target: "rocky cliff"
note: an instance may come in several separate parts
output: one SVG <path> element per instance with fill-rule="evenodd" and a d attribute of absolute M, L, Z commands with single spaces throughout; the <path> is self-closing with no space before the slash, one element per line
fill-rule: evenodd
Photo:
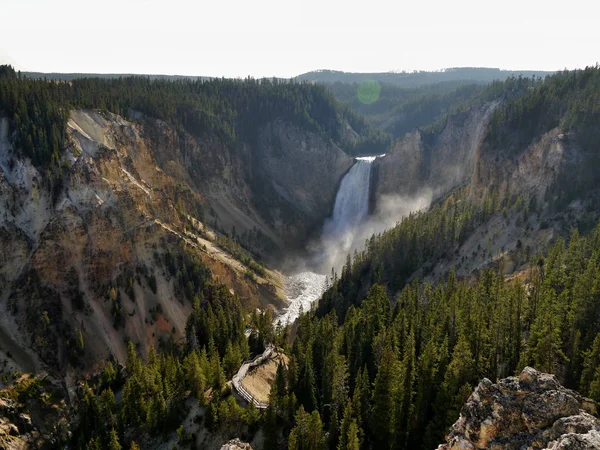
<path fill-rule="evenodd" d="M 395 146 L 386 156 L 375 161 L 376 182 L 375 186 L 377 195 L 396 194 L 407 196 L 418 194 L 424 189 L 431 190 L 434 199 L 469 180 L 473 174 L 477 153 L 483 141 L 488 118 L 499 103 L 493 102 L 451 115 L 442 123 L 436 125 L 438 129 L 431 131 L 416 130 L 407 134 L 396 142 Z"/>
<path fill-rule="evenodd" d="M 460 417 L 446 438 L 447 443 L 439 446 L 437 450 L 491 449 L 496 450 L 541 449 L 567 450 L 592 449 L 600 449 L 600 421 L 596 418 L 597 411 L 595 402 L 563 387 L 553 375 L 538 372 L 527 366 L 518 377 L 511 377 L 500 380 L 495 384 L 487 379 L 482 380 L 461 410 Z"/>
<path fill-rule="evenodd" d="M 572 136 L 566 135 L 557 127 L 539 136 L 519 154 L 510 155 L 484 144 L 478 151 L 472 176 L 473 193 L 483 195 L 493 190 L 497 192 L 500 201 L 506 198 L 521 196 L 529 199 L 534 198 L 538 201 L 551 198 L 555 194 L 550 194 L 556 187 L 556 183 L 562 184 L 561 178 L 569 178 L 568 184 L 574 187 L 587 181 L 589 169 L 592 159 L 591 155 L 576 144 Z M 591 185 L 584 187 L 581 193 L 592 189 Z M 573 173 L 579 174 L 576 178 L 571 177 Z"/>
<path fill-rule="evenodd" d="M 41 373 L 35 377 L 28 375 L 21 375 L 10 388 L 0 390 L 0 448 L 10 450 L 21 450 L 37 448 L 64 448 L 71 437 L 70 429 L 73 419 L 73 412 L 69 406 L 69 398 L 62 384 L 45 373 Z"/>
<path fill-rule="evenodd" d="M 490 120 L 496 112 L 506 107 L 506 103 L 495 101 L 452 114 L 434 126 L 406 134 L 385 157 L 377 159 L 374 164 L 372 205 L 374 212 L 400 210 L 404 216 L 411 210 L 426 208 L 432 202 L 445 200 L 455 188 L 464 187 L 469 201 L 493 213 L 463 240 L 455 252 L 436 262 L 430 275 L 425 275 L 429 281 L 439 280 L 453 267 L 459 276 L 467 276 L 502 259 L 505 272 L 510 273 L 528 260 L 531 251 L 543 251 L 552 240 L 559 236 L 565 236 L 575 227 L 582 231 L 589 230 L 597 220 L 600 207 L 596 172 L 597 160 L 593 145 L 582 146 L 576 132 L 565 133 L 560 125 L 534 136 L 528 144 L 517 146 L 516 131 L 507 132 L 507 139 L 513 149 L 499 148 L 488 139 L 491 127 Z M 397 208 L 399 204 L 406 205 L 404 209 Z"/>
<path fill-rule="evenodd" d="M 282 276 L 269 270 L 248 276 L 250 268 L 240 260 L 240 255 L 222 246 L 223 236 L 215 231 L 234 235 L 248 248 L 265 257 L 304 236 L 327 215 L 339 180 L 353 162 L 336 146 L 325 143 L 321 137 L 282 122 L 272 123 L 259 134 L 259 142 L 233 149 L 174 130 L 162 122 L 140 116 L 140 123 L 132 123 L 114 114 L 79 110 L 72 112 L 68 124 L 71 145 L 63 151 L 62 179 L 54 182 L 14 151 L 7 119 L 1 120 L 0 153 L 0 304 L 0 370 L 39 370 L 43 365 L 64 366 L 68 363 L 90 367 L 98 360 L 112 356 L 121 361 L 125 359 L 125 342 L 130 339 L 144 351 L 150 345 L 182 338 L 191 303 L 198 264 L 207 267 L 213 277 L 228 285 L 248 307 L 283 305 Z"/>
<path fill-rule="evenodd" d="M 321 226 L 325 217 L 330 213 L 338 185 L 345 172 L 352 166 L 353 160 L 334 144 L 326 141 L 321 136 L 284 121 L 276 120 L 268 123 L 258 131 L 255 141 L 242 143 L 235 147 L 229 147 L 208 139 L 197 139 L 186 132 L 177 134 L 162 122 L 150 120 L 151 124 L 145 127 L 146 134 L 160 151 L 155 153 L 160 167 L 177 181 L 184 181 L 202 196 L 205 202 L 206 221 L 223 232 L 235 232 L 244 245 L 268 260 L 275 261 L 280 251 L 296 246 L 302 246 L 308 234 Z"/>
<path fill-rule="evenodd" d="M 322 226 L 324 218 L 331 214 L 340 181 L 353 164 L 353 159 L 348 156 L 338 147 L 331 143 L 324 142 L 322 138 L 312 133 L 303 134 L 294 126 L 277 121 L 265 127 L 260 133 L 258 149 L 257 164 L 260 169 L 258 176 L 261 182 L 272 187 L 274 193 L 279 199 L 267 214 L 271 219 L 276 231 L 290 243 L 294 241 L 304 244 L 306 233 Z"/>

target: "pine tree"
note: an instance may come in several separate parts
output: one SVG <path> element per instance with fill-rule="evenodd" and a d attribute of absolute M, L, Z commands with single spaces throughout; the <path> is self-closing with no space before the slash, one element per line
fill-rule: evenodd
<path fill-rule="evenodd" d="M 95 438 L 91 438 L 87 445 L 86 449 L 89 450 L 102 450 L 102 447 L 99 442 Z"/>
<path fill-rule="evenodd" d="M 353 419 L 350 424 L 347 433 L 344 447 L 338 447 L 338 450 L 360 450 L 359 429 L 357 425 L 356 420 Z"/>
<path fill-rule="evenodd" d="M 353 412 L 357 420 L 357 424 L 360 430 L 366 430 L 367 424 L 368 414 L 370 410 L 370 401 L 372 396 L 368 374 L 366 367 L 363 367 L 358 373 L 352 398 L 352 402 Z"/>
<path fill-rule="evenodd" d="M 220 390 L 224 386 L 226 382 L 226 378 L 222 368 L 220 358 L 218 352 L 214 351 L 210 357 L 209 361 L 211 377 L 210 376 L 212 386 L 216 389 Z"/>
<path fill-rule="evenodd" d="M 412 416 L 413 408 L 413 399 L 414 397 L 413 386 L 415 374 L 415 344 L 414 333 L 412 329 L 404 346 L 404 355 L 399 367 L 399 385 L 397 393 L 394 418 L 394 435 L 395 447 L 399 449 L 405 448 Z"/>
<path fill-rule="evenodd" d="M 306 359 L 304 363 L 304 369 L 298 383 L 298 402 L 303 406 L 306 411 L 311 412 L 317 407 L 316 390 L 316 386 L 314 374 L 314 370 L 312 364 L 312 354 L 309 348 L 307 352 Z"/>
<path fill-rule="evenodd" d="M 121 450 L 121 445 L 120 445 L 117 433 L 114 428 L 113 428 L 110 433 L 110 437 L 108 447 L 109 450 Z"/>
<path fill-rule="evenodd" d="M 265 415 L 265 419 L 264 432 L 265 436 L 264 449 L 267 450 L 277 450 L 279 447 L 279 442 L 278 435 L 279 437 L 277 422 L 277 414 L 275 409 L 271 403 L 269 403 Z"/>
<path fill-rule="evenodd" d="M 532 326 L 530 337 L 527 343 L 527 348 L 522 357 L 519 365 L 521 368 L 527 365 L 532 365 L 540 370 L 551 373 L 556 372 L 559 365 L 568 360 L 562 349 L 561 326 L 561 318 L 558 312 L 558 301 L 555 290 L 544 288 L 540 296 L 539 312 Z"/>
<path fill-rule="evenodd" d="M 596 401 L 600 401 L 600 332 L 594 340 L 591 349 L 585 353 L 584 362 L 584 368 L 581 377 L 580 384 L 580 388 L 583 393 L 589 396 Z"/>
<path fill-rule="evenodd" d="M 384 349 L 378 371 L 374 383 L 372 404 L 373 404 L 370 416 L 370 428 L 373 434 L 374 441 L 379 448 L 387 448 L 392 441 L 393 431 L 393 419 L 395 398 L 397 391 L 398 382 L 397 377 L 397 359 L 394 351 L 389 346 Z"/>
<path fill-rule="evenodd" d="M 281 359 L 278 364 L 273 385 L 272 384 L 271 391 L 269 397 L 269 403 L 277 412 L 281 416 L 285 416 L 284 405 L 284 400 L 287 395 L 286 382 L 286 378 L 285 367 Z"/>
<path fill-rule="evenodd" d="M 289 434 L 288 445 L 288 450 L 325 450 L 326 446 L 325 436 L 320 416 L 318 412 L 314 411 L 310 414 L 306 412 L 301 405 L 295 417 L 295 425 Z"/>
<path fill-rule="evenodd" d="M 351 399 L 346 406 L 344 410 L 344 414 L 342 422 L 340 429 L 340 438 L 337 447 L 338 450 L 344 450 L 350 448 L 354 445 L 351 441 L 354 439 L 353 432 L 351 429 L 353 423 L 356 430 L 356 441 L 357 445 L 360 442 L 359 431 L 356 418 L 356 413 L 354 405 Z"/>
<path fill-rule="evenodd" d="M 452 353 L 452 358 L 445 373 L 443 382 L 437 395 L 434 406 L 434 411 L 435 415 L 433 421 L 428 425 L 424 444 L 428 447 L 437 445 L 443 438 L 445 432 L 450 425 L 455 421 L 458 416 L 460 409 L 466 400 L 471 391 L 471 387 L 469 383 L 473 381 L 474 371 L 474 362 L 471 350 L 467 339 L 463 333 L 460 333 L 458 341 Z"/>
<path fill-rule="evenodd" d="M 234 375 L 237 371 L 241 365 L 241 357 L 240 353 L 239 348 L 237 344 L 233 344 L 230 340 L 227 344 L 225 354 L 223 360 L 223 368 L 225 373 L 228 378 Z"/>
<path fill-rule="evenodd" d="M 200 359 L 198 356 L 197 351 L 193 351 L 185 358 L 184 362 L 185 378 L 189 388 L 194 396 L 197 398 L 200 404 L 204 404 L 205 399 L 204 394 L 207 382 L 205 374 L 200 364 Z"/>
<path fill-rule="evenodd" d="M 417 381 L 416 394 L 413 405 L 415 418 L 417 423 L 417 428 L 412 431 L 409 437 L 409 442 L 412 448 L 420 447 L 426 426 L 431 414 L 432 405 L 434 401 L 437 388 L 441 382 L 439 372 L 446 355 L 441 354 L 446 352 L 447 344 L 438 345 L 433 337 L 427 343 L 423 351 L 418 360 L 416 380 Z"/>
<path fill-rule="evenodd" d="M 100 396 L 100 402 L 102 410 L 104 422 L 109 425 L 115 426 L 113 414 L 116 412 L 116 403 L 114 393 L 109 387 L 108 389 L 103 390 Z"/>

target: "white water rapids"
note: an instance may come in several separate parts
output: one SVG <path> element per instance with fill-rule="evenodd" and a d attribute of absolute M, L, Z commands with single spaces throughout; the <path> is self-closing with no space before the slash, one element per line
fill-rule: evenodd
<path fill-rule="evenodd" d="M 279 322 L 283 324 L 292 323 L 300 316 L 301 312 L 305 312 L 310 310 L 313 303 L 320 298 L 325 289 L 326 276 L 312 272 L 302 272 L 295 275 L 288 277 L 286 281 L 285 292 L 289 304 L 287 309 L 279 316 Z"/>
<path fill-rule="evenodd" d="M 369 215 L 369 200 L 372 163 L 377 157 L 356 157 L 356 162 L 342 180 L 335 201 L 332 215 L 324 224 L 321 241 L 317 247 L 312 265 L 318 267 L 317 271 L 326 273 L 333 267 L 337 269 L 339 264 L 352 249 L 355 244 L 356 231 Z M 294 322 L 301 312 L 310 310 L 312 306 L 321 296 L 325 289 L 326 274 L 305 271 L 286 278 L 286 296 L 289 303 L 288 308 L 279 316 L 278 321 L 284 324 Z"/>

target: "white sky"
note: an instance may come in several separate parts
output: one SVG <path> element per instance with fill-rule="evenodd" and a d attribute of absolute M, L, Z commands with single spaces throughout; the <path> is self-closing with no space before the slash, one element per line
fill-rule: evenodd
<path fill-rule="evenodd" d="M 600 60 L 600 0 L 503 0 L 491 2 L 484 0 L 369 0 L 357 2 L 352 0 L 168 0 L 0 0 L 0 63 L 8 63 L 23 71 L 170 74 L 220 76 L 292 76 L 315 69 L 331 69 L 360 72 L 399 70 L 434 70 L 448 67 L 477 66 L 523 69 L 554 70 L 592 65 Z"/>

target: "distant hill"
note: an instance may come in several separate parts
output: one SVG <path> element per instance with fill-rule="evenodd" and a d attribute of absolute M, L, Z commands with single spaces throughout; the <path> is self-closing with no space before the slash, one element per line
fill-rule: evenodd
<path fill-rule="evenodd" d="M 321 70 L 308 72 L 297 76 L 296 80 L 332 84 L 337 82 L 348 83 L 358 83 L 369 80 L 373 80 L 406 88 L 412 88 L 430 84 L 445 83 L 455 83 L 459 85 L 470 83 L 487 83 L 497 80 L 504 80 L 512 76 L 537 77 L 544 77 L 553 73 L 549 71 L 518 70 L 512 71 L 495 68 L 452 68 L 438 71 L 398 72 L 368 73 L 358 73 L 329 70 Z M 151 79 L 172 80 L 190 79 L 195 80 L 199 79 L 208 80 L 216 77 L 198 76 L 147 74 L 135 74 L 117 73 L 111 74 L 89 73 L 55 73 L 33 72 L 21 72 L 25 77 L 38 79 L 43 78 L 67 81 L 84 78 L 99 78 L 112 79 L 131 76 L 146 76 Z"/>
<path fill-rule="evenodd" d="M 338 82 L 349 83 L 358 83 L 370 80 L 375 80 L 382 83 L 391 84 L 406 88 L 412 88 L 424 85 L 446 82 L 467 81 L 477 83 L 487 83 L 497 80 L 504 80 L 512 76 L 535 77 L 544 77 L 555 72 L 543 71 L 521 70 L 512 71 L 493 68 L 464 67 L 466 68 L 453 68 L 432 72 L 425 71 L 413 72 L 358 73 L 326 70 L 314 71 L 299 75 L 296 79 L 304 81 L 310 81 L 329 84 Z"/>
<path fill-rule="evenodd" d="M 110 74 L 88 73 L 54 73 L 32 72 L 21 72 L 22 75 L 28 77 L 28 78 L 41 79 L 45 78 L 51 80 L 71 81 L 72 80 L 86 78 L 93 78 L 116 79 L 124 77 L 139 76 L 143 76 L 155 80 L 169 80 L 173 81 L 185 79 L 196 80 L 209 80 L 214 77 L 196 76 L 172 75 L 157 75 L 135 74 Z"/>

